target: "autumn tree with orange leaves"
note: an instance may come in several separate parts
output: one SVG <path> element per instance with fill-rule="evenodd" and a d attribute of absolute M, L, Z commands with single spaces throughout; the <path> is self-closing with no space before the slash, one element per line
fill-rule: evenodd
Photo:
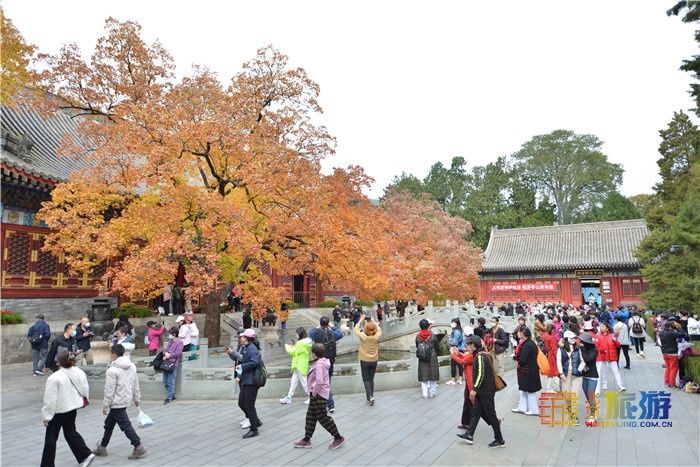
<path fill-rule="evenodd" d="M 84 59 L 76 45 L 65 46 L 58 55 L 49 58 L 41 80 L 45 89 L 60 97 L 50 102 L 73 114 L 79 122 L 79 138 L 64 141 L 61 153 L 86 160 L 87 167 L 53 190 L 51 199 L 40 212 L 43 220 L 56 231 L 48 237 L 44 247 L 55 254 L 63 253 L 72 272 L 84 272 L 110 260 L 102 283 L 130 297 L 156 297 L 164 284 L 172 282 L 180 265 L 184 265 L 190 290 L 205 297 L 206 320 L 205 335 L 215 347 L 220 337 L 219 307 L 225 284 L 236 283 L 259 319 L 269 307 L 278 311 L 283 294 L 263 271 L 263 264 L 283 274 L 317 273 L 322 280 L 345 285 L 360 295 L 377 297 L 389 291 L 413 296 L 417 287 L 427 294 L 440 291 L 458 297 L 476 294 L 474 283 L 479 252 L 463 239 L 468 226 L 425 204 L 423 209 L 401 196 L 378 209 L 361 192 L 372 181 L 359 167 L 338 168 L 330 175 L 321 174 L 320 161 L 334 153 L 335 140 L 317 120 L 322 111 L 317 101 L 319 88 L 302 69 L 289 68 L 286 57 L 272 47 L 263 48 L 224 86 L 213 72 L 196 67 L 192 74 L 176 81 L 172 57 L 158 42 L 148 45 L 141 38 L 139 24 L 107 19 L 105 35 L 98 40 L 93 56 Z"/>

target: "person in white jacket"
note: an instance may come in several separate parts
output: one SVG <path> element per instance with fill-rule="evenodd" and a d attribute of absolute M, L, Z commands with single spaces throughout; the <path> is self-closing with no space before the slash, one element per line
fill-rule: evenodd
<path fill-rule="evenodd" d="M 189 326 L 190 331 L 190 335 L 192 347 L 197 347 L 199 340 L 199 330 L 194 320 L 192 315 L 185 316 L 185 325 Z"/>
<path fill-rule="evenodd" d="M 62 352 L 58 357 L 59 369 L 47 378 L 42 411 L 43 424 L 46 428 L 45 441 L 42 455 L 41 466 L 54 466 L 57 440 L 61 430 L 76 460 L 83 466 L 90 466 L 95 456 L 87 446 L 81 435 L 77 432 L 75 422 L 78 409 L 84 407 L 84 398 L 90 393 L 86 374 L 79 368 L 75 367 L 75 356 L 67 352 Z"/>
<path fill-rule="evenodd" d="M 185 322 L 185 318 L 183 316 L 179 316 L 176 320 L 176 324 L 178 327 L 178 336 L 183 343 L 183 352 L 189 352 L 192 348 L 192 329 L 190 325 L 192 319 L 191 316 L 187 316 L 188 322 Z"/>
<path fill-rule="evenodd" d="M 103 405 L 102 403 L 103 414 L 107 416 L 104 426 L 104 435 L 94 452 L 97 456 L 107 456 L 106 448 L 111 438 L 114 428 L 117 423 L 130 441 L 134 449 L 128 459 L 137 459 L 145 456 L 146 451 L 130 421 L 126 410 L 133 401 L 136 406 L 140 405 L 141 395 L 136 367 L 125 354 L 124 347 L 120 344 L 114 344 L 111 348 L 111 362 L 106 372 Z"/>

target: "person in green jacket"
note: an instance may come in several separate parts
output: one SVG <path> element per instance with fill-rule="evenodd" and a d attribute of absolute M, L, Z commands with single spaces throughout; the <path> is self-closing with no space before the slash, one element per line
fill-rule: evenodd
<path fill-rule="evenodd" d="M 300 381 L 305 393 L 308 395 L 307 380 L 307 376 L 309 369 L 309 362 L 312 340 L 308 338 L 306 330 L 302 326 L 296 330 L 299 339 L 294 346 L 287 344 L 285 348 L 292 358 L 291 366 L 292 374 L 288 395 L 279 400 L 281 404 L 292 404 L 292 399 L 298 384 Z M 306 404 L 310 403 L 307 398 Z"/>

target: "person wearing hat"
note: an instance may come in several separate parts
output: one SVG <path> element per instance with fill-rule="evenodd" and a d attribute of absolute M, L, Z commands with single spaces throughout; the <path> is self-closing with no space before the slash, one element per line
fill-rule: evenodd
<path fill-rule="evenodd" d="M 582 389 L 588 404 L 587 419 L 588 423 L 597 419 L 597 406 L 596 391 L 598 380 L 598 375 L 596 363 L 598 352 L 593 337 L 588 332 L 583 332 L 579 337 L 581 345 L 580 349 L 581 359 L 583 364 L 579 363 L 579 368 L 581 372 L 582 382 Z"/>
<path fill-rule="evenodd" d="M 577 411 L 572 402 L 578 398 L 574 395 L 579 393 L 582 386 L 580 366 L 582 357 L 576 336 L 573 332 L 567 330 L 559 343 L 559 347 L 556 353 L 556 367 L 560 381 L 561 391 L 567 401 L 567 410 L 570 415 L 571 420 L 578 425 Z"/>
<path fill-rule="evenodd" d="M 177 327 L 172 327 L 169 331 L 169 335 L 168 342 L 163 352 L 163 360 L 169 360 L 174 362 L 174 368 L 172 372 L 163 372 L 163 381 L 166 391 L 166 398 L 163 404 L 168 404 L 176 399 L 175 392 L 176 380 L 179 368 L 179 360 L 183 350 L 183 345 L 182 341 L 179 337 L 179 331 Z"/>
<path fill-rule="evenodd" d="M 419 323 L 420 331 L 416 337 L 416 355 L 418 359 L 418 379 L 421 383 L 422 393 L 424 399 L 432 398 L 436 397 L 437 383 L 439 379 L 439 366 L 437 357 L 438 351 L 438 340 L 431 330 L 432 320 L 421 319 Z"/>
<path fill-rule="evenodd" d="M 183 316 L 178 316 L 176 320 L 176 325 L 179 326 L 179 337 L 183 344 L 183 352 L 188 352 L 192 350 L 192 329 L 189 324 L 192 320 L 191 316 L 188 316 L 188 323 Z"/>
<path fill-rule="evenodd" d="M 495 408 L 495 371 L 489 357 L 485 351 L 482 341 L 479 337 L 474 335 L 469 337 L 467 341 L 467 350 L 474 355 L 474 361 L 472 369 L 473 388 L 468 395 L 473 406 L 469 426 L 464 434 L 457 435 L 469 444 L 473 444 L 473 437 L 480 418 L 484 419 L 493 429 L 495 439 L 488 446 L 494 448 L 507 446 L 503 438 L 500 427 L 500 421 L 497 416 Z"/>
<path fill-rule="evenodd" d="M 239 351 L 234 353 L 231 349 L 226 349 L 230 356 L 238 362 L 235 368 L 236 376 L 236 381 L 240 386 L 238 401 L 239 408 L 243 411 L 250 425 L 250 430 L 242 436 L 245 439 L 259 436 L 258 429 L 262 424 L 257 414 L 255 405 L 259 388 L 255 381 L 255 373 L 262 362 L 258 345 L 255 338 L 257 333 L 252 329 L 246 329 L 239 336 Z"/>

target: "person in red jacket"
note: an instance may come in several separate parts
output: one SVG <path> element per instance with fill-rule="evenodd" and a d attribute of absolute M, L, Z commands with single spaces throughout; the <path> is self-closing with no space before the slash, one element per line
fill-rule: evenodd
<path fill-rule="evenodd" d="M 545 392 L 557 392 L 560 388 L 556 359 L 558 348 L 558 339 L 554 334 L 554 327 L 551 322 L 547 322 L 545 326 L 546 331 L 542 336 L 544 344 L 544 348 L 549 364 L 549 371 L 546 376 Z"/>
<path fill-rule="evenodd" d="M 609 368 L 613 374 L 618 387 L 618 391 L 625 391 L 619 371 L 617 360 L 617 354 L 620 344 L 615 334 L 611 332 L 610 325 L 606 322 L 601 322 L 599 326 L 599 332 L 595 338 L 595 344 L 598 351 L 598 355 L 596 361 L 596 365 L 599 376 L 598 383 L 596 390 L 596 395 L 600 395 L 601 387 L 603 391 L 607 390 L 607 380 L 605 368 Z"/>
<path fill-rule="evenodd" d="M 461 366 L 463 366 L 465 383 L 464 402 L 461 417 L 461 422 L 457 429 L 468 429 L 471 416 L 472 404 L 469 395 L 471 390 L 473 390 L 473 369 L 472 367 L 474 360 L 472 353 L 467 352 L 463 353 L 459 351 L 457 347 L 453 346 L 450 350 L 451 355 L 451 359 Z"/>

